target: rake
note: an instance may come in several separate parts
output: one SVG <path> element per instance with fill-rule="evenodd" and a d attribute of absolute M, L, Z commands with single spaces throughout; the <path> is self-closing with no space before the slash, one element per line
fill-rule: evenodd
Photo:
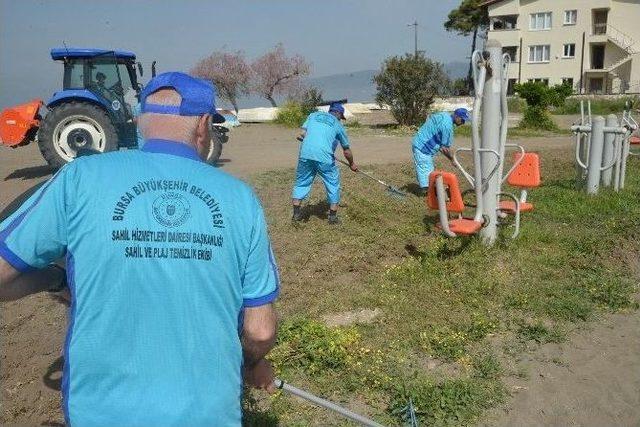
<path fill-rule="evenodd" d="M 384 427 L 384 426 L 374 421 L 353 412 L 334 403 L 316 396 L 305 391 L 290 385 L 279 379 L 275 379 L 274 384 L 276 388 L 284 390 L 296 396 L 309 401 L 319 406 L 337 413 L 346 418 L 368 427 Z"/>
<path fill-rule="evenodd" d="M 402 198 L 407 196 L 407 194 L 396 187 L 386 183 L 383 181 L 361 170 L 356 171 L 370 179 L 375 181 L 386 188 L 390 195 L 398 198 Z M 337 159 L 337 161 L 349 167 L 349 164 L 343 160 Z"/>

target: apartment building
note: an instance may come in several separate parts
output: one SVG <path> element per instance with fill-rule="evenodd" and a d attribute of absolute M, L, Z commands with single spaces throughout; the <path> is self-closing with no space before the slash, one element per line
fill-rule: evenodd
<path fill-rule="evenodd" d="M 509 80 L 510 90 L 516 82 L 539 81 L 552 85 L 569 82 L 577 93 L 640 93 L 640 0 L 490 0 L 483 3 L 488 8 L 490 23 L 488 38 L 497 40 L 502 44 L 504 52 L 510 55 L 512 63 L 509 70 Z"/>

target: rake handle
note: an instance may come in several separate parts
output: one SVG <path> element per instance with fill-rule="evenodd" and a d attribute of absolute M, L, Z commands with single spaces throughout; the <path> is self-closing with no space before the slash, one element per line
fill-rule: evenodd
<path fill-rule="evenodd" d="M 363 171 L 360 170 L 356 171 L 356 172 L 361 174 L 375 181 L 384 186 L 389 187 L 389 185 L 382 181 Z M 339 162 L 345 165 L 346 166 L 350 167 L 349 163 L 344 161 L 344 160 L 339 159 L 335 159 Z"/>
<path fill-rule="evenodd" d="M 333 411 L 347 418 L 357 422 L 364 426 L 371 427 L 385 427 L 374 421 L 353 412 L 330 401 L 323 399 L 305 391 L 290 385 L 279 379 L 274 379 L 274 384 L 276 388 L 284 390 L 294 395 L 309 401 L 319 406 Z"/>

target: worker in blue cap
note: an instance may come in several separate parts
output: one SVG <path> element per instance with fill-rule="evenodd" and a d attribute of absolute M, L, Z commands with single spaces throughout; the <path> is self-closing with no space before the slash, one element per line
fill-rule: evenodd
<path fill-rule="evenodd" d="M 142 148 L 80 157 L 65 166 L 0 226 L 0 301 L 14 300 L 46 289 L 52 283 L 44 275 L 58 273 L 48 264 L 66 255 L 67 278 L 71 299 L 69 326 L 64 347 L 64 367 L 62 381 L 62 403 L 66 426 L 241 426 L 242 383 L 274 392 L 272 367 L 264 357 L 275 343 L 276 317 L 272 304 L 279 292 L 279 279 L 261 204 L 249 186 L 203 161 L 210 149 L 210 122 L 224 120 L 215 110 L 215 86 L 180 72 L 160 74 L 151 80 L 141 93 L 141 114 L 137 122 L 146 141 Z"/>
<path fill-rule="evenodd" d="M 302 142 L 299 152 L 299 158 L 296 173 L 296 179 L 292 194 L 293 214 L 292 220 L 297 221 L 302 220 L 301 203 L 308 195 L 316 175 L 319 174 L 324 184 L 329 205 L 328 221 L 331 225 L 340 223 L 337 213 L 340 197 L 340 172 L 335 163 L 334 153 L 339 143 L 342 148 L 344 156 L 348 162 L 351 170 L 355 172 L 358 168 L 354 162 L 347 134 L 340 120 L 344 120 L 344 108 L 341 103 L 335 102 L 330 104 L 328 112 L 317 111 L 310 114 L 302 126 L 303 132 L 298 138 Z"/>
<path fill-rule="evenodd" d="M 434 157 L 440 152 L 451 161 L 453 161 L 453 157 L 450 150 L 453 140 L 454 134 L 454 125 L 459 126 L 470 120 L 468 109 L 462 108 L 458 108 L 453 113 L 443 112 L 432 113 L 420 128 L 412 140 L 412 148 L 417 180 L 420 187 L 420 195 L 426 195 L 428 190 L 429 175 L 434 169 Z"/>

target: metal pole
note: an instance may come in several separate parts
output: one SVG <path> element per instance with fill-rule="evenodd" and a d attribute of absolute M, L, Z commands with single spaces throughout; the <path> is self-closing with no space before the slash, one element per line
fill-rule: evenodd
<path fill-rule="evenodd" d="M 597 194 L 599 186 L 602 161 L 603 157 L 604 130 L 605 120 L 602 116 L 597 116 L 592 119 L 590 148 L 589 151 L 589 162 L 587 165 L 587 181 L 586 188 L 587 194 Z"/>
<path fill-rule="evenodd" d="M 292 386 L 279 379 L 275 379 L 274 384 L 278 389 L 282 389 L 294 395 L 302 398 L 322 407 L 333 411 L 347 418 L 357 422 L 364 426 L 377 427 L 384 427 L 384 426 L 374 421 L 348 410 L 327 400 L 320 398 L 305 391 Z"/>
<path fill-rule="evenodd" d="M 482 130 L 481 147 L 486 150 L 492 150 L 499 153 L 501 120 L 501 96 L 503 61 L 502 52 L 502 45 L 496 40 L 491 39 L 486 42 L 485 49 L 489 56 L 488 61 L 491 71 L 487 76 L 484 87 L 482 106 Z M 482 240 L 485 245 L 493 245 L 497 236 L 497 201 L 500 185 L 501 177 L 497 174 L 489 176 L 496 165 L 495 156 L 486 151 L 481 153 L 482 182 L 486 182 L 486 187 L 482 193 L 483 207 L 483 215 L 487 222 L 480 232 Z M 500 162 L 504 159 L 498 158 L 497 161 Z M 480 183 L 476 182 L 476 186 Z"/>
<path fill-rule="evenodd" d="M 604 137 L 603 156 L 602 165 L 608 165 L 613 161 L 616 154 L 614 151 L 614 147 L 617 136 L 612 133 L 605 133 Z M 601 175 L 602 185 L 604 187 L 610 187 L 612 184 L 612 176 L 613 172 L 612 167 L 603 171 Z M 613 114 L 611 114 L 606 117 L 605 123 L 606 127 L 618 127 L 617 117 Z"/>

